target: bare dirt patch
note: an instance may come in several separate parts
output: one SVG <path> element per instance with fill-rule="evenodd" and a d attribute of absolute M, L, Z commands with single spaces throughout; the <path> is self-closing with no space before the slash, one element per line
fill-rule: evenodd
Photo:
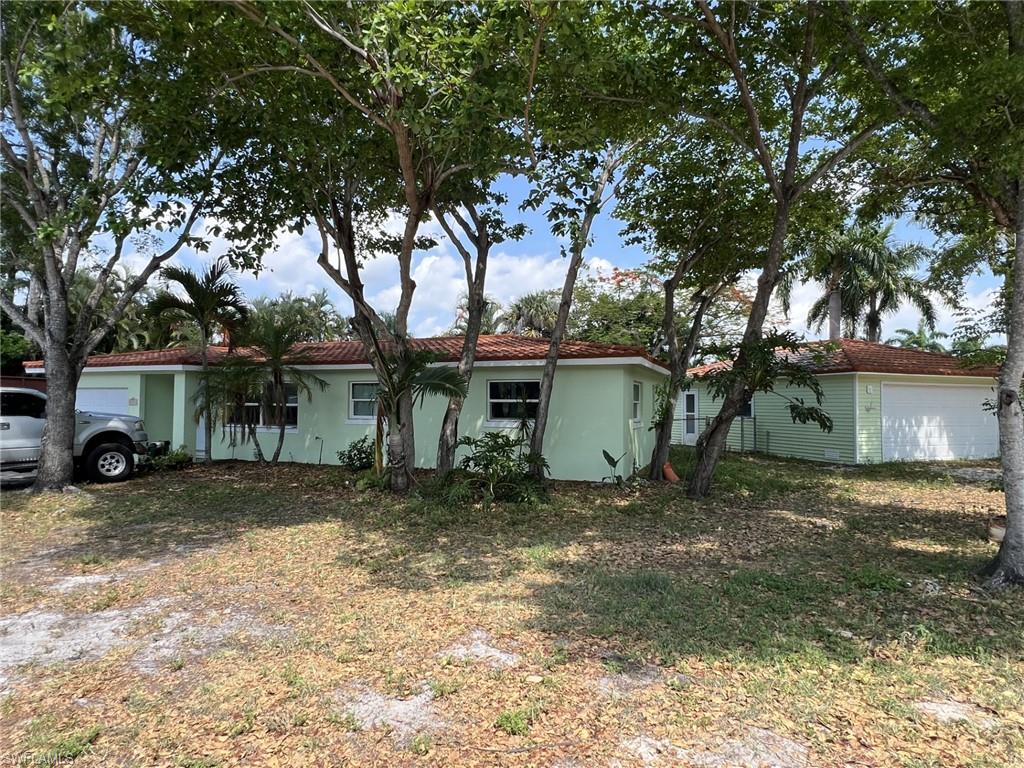
<path fill-rule="evenodd" d="M 925 700 L 914 702 L 912 706 L 918 712 L 943 724 L 966 723 L 985 730 L 994 728 L 999 724 L 999 720 L 984 709 L 974 704 L 961 702 L 950 699 L 942 700 Z"/>
<path fill-rule="evenodd" d="M 700 744 L 693 748 L 681 748 L 664 739 L 657 739 L 643 735 L 626 740 L 622 744 L 623 751 L 647 768 L 658 768 L 662 766 L 691 766 L 695 768 L 807 768 L 809 764 L 809 751 L 805 746 L 767 729 L 752 727 L 739 737 Z"/>
<path fill-rule="evenodd" d="M 434 693 L 425 685 L 420 693 L 406 698 L 386 696 L 364 685 L 358 684 L 336 692 L 335 697 L 345 712 L 351 715 L 361 729 L 387 728 L 396 747 L 407 747 L 417 735 L 440 732 L 445 726 L 434 704 Z"/>
<path fill-rule="evenodd" d="M 11 671 L 22 665 L 31 664 L 46 666 L 58 663 L 99 658 L 111 650 L 127 642 L 130 629 L 135 622 L 152 616 L 164 608 L 168 601 L 158 597 L 128 609 L 114 609 L 85 614 L 67 614 L 54 611 L 40 610 L 0 617 L 0 686 L 6 682 Z"/>
<path fill-rule="evenodd" d="M 509 668 L 518 665 L 521 657 L 515 653 L 501 649 L 493 644 L 493 639 L 489 633 L 482 629 L 473 629 L 464 640 L 437 653 L 439 657 L 467 661 L 480 661 L 494 668 Z"/>

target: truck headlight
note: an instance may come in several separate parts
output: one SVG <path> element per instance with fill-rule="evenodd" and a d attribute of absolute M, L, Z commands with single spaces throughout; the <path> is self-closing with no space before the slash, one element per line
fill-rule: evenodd
<path fill-rule="evenodd" d="M 145 431 L 145 425 L 143 420 L 139 420 L 134 423 L 134 429 L 137 431 Z"/>

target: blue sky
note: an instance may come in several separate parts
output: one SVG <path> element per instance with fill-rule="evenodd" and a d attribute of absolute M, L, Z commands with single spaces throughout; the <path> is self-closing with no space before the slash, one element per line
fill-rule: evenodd
<path fill-rule="evenodd" d="M 508 214 L 529 227 L 527 235 L 519 241 L 509 241 L 493 248 L 489 266 L 487 291 L 503 303 L 532 290 L 561 287 L 566 265 L 560 254 L 560 242 L 551 234 L 543 210 L 520 212 L 517 207 L 527 192 L 526 182 L 517 180 L 505 183 L 501 190 L 509 196 Z M 439 242 L 437 247 L 414 256 L 414 276 L 417 286 L 410 318 L 410 330 L 419 337 L 443 333 L 451 324 L 460 293 L 465 289 L 462 262 L 436 222 L 430 221 L 422 228 Z M 301 296 L 325 287 L 341 311 L 349 314 L 352 305 L 316 264 L 320 243 L 315 231 L 307 231 L 303 236 L 280 232 L 275 251 L 264 258 L 265 269 L 257 277 L 250 273 L 239 274 L 238 280 L 249 297 L 275 296 L 288 289 Z M 593 224 L 593 243 L 586 258 L 591 274 L 609 271 L 613 267 L 635 267 L 648 258 L 641 246 L 625 244 L 620 234 L 623 224 L 611 216 L 612 202 Z M 392 257 L 369 259 L 363 273 L 370 299 L 379 309 L 392 309 L 397 303 L 399 293 L 397 267 Z M 796 287 L 788 326 L 812 339 L 822 336 L 805 327 L 804 319 L 810 305 L 819 295 L 820 286 L 810 284 Z M 931 245 L 936 239 L 930 231 L 909 220 L 898 220 L 894 233 L 896 240 Z M 967 288 L 973 306 L 986 307 L 997 282 L 989 273 L 972 279 Z M 919 318 L 915 309 L 905 307 L 884 321 L 884 338 L 900 327 L 915 327 Z M 195 268 L 225 250 L 226 244 L 213 236 L 210 254 L 183 253 L 177 261 Z M 939 306 L 939 330 L 953 331 L 954 319 L 948 307 Z M 387 223 L 388 228 L 400 232 L 401 222 L 396 219 Z"/>

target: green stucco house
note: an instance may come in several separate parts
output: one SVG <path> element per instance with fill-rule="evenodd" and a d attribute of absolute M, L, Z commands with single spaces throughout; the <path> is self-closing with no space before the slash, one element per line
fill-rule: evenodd
<path fill-rule="evenodd" d="M 665 365 L 637 348 L 566 340 L 561 346 L 545 442 L 545 454 L 555 479 L 598 480 L 609 473 L 601 451 L 624 456 L 619 466 L 624 473 L 647 463 L 653 447 L 652 422 L 655 390 L 668 377 Z M 142 416 L 151 439 L 169 441 L 172 447 L 183 446 L 196 456 L 204 456 L 203 432 L 196 418 L 194 401 L 200 370 L 198 353 L 184 348 L 91 356 L 78 385 L 78 408 Z M 344 341 L 304 344 L 305 366 L 329 383 L 325 392 L 314 391 L 311 400 L 290 395 L 287 410 L 288 427 L 281 460 L 310 463 L 337 463 L 336 452 L 364 435 L 375 433 L 375 377 L 359 342 Z M 475 436 L 490 430 L 511 430 L 517 423 L 510 417 L 521 400 L 537 398 L 548 340 L 504 335 L 481 337 L 469 393 L 460 422 L 462 434 Z M 445 399 L 428 399 L 415 413 L 417 467 L 433 467 Z M 455 362 L 461 350 L 462 337 L 416 339 L 415 344 L 434 353 L 440 361 Z M 252 445 L 231 445 L 218 427 L 210 450 L 214 459 L 253 459 Z M 251 405 L 268 424 L 258 431 L 264 450 L 276 444 L 278 430 L 258 402 Z M 225 347 L 213 347 L 209 353 L 213 364 L 228 353 Z M 43 373 L 41 363 L 28 364 L 29 372 Z"/>
<path fill-rule="evenodd" d="M 842 338 L 835 342 L 808 342 L 795 359 L 814 371 L 826 397 L 822 406 L 835 422 L 832 433 L 822 432 L 816 425 L 793 423 L 784 398 L 772 393 L 755 393 L 744 416 L 733 422 L 728 439 L 729 447 L 826 462 L 861 464 L 890 461 L 972 459 L 998 456 L 998 428 L 995 415 L 985 404 L 994 400 L 997 370 L 992 368 L 969 368 L 952 356 Z M 674 441 L 690 445 L 720 408 L 701 379 L 725 363 L 712 363 L 689 371 L 696 382 L 678 396 Z M 781 392 L 813 404 L 813 395 L 805 388 L 780 388 Z"/>

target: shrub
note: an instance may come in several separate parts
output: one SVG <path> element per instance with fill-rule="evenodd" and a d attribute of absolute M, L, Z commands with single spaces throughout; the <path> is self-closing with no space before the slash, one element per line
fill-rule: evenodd
<path fill-rule="evenodd" d="M 361 471 L 372 468 L 374 464 L 374 444 L 370 437 L 364 435 L 363 437 L 350 443 L 347 448 L 337 452 L 337 457 L 341 465 L 347 469 L 354 471 Z"/>
<path fill-rule="evenodd" d="M 166 471 L 179 470 L 189 465 L 193 462 L 193 456 L 182 446 L 163 455 L 155 456 L 150 459 L 150 465 L 154 471 Z"/>
<path fill-rule="evenodd" d="M 532 503 L 541 499 L 545 493 L 543 487 L 530 472 L 539 465 L 546 473 L 549 464 L 542 458 L 523 453 L 523 442 L 508 434 L 500 432 L 489 432 L 477 438 L 463 437 L 459 442 L 459 446 L 467 446 L 471 451 L 460 463 L 461 467 L 472 474 L 482 493 L 485 502 L 504 501 Z"/>

